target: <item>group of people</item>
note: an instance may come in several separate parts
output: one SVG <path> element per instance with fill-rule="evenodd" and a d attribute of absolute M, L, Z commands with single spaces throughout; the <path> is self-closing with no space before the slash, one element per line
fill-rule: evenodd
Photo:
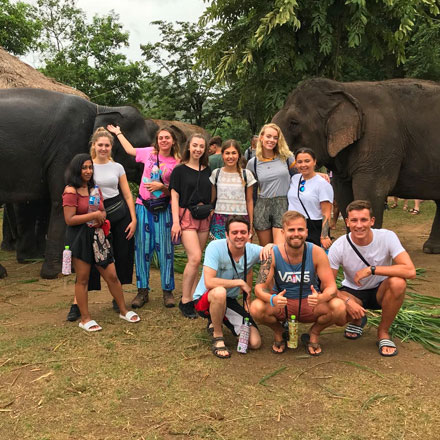
<path fill-rule="evenodd" d="M 87 331 L 97 331 L 102 329 L 90 316 L 87 305 L 88 290 L 99 288 L 99 274 L 103 276 L 114 298 L 113 306 L 121 318 L 134 323 L 140 320 L 139 316 L 126 308 L 121 285 L 132 283 L 133 259 L 136 264 L 137 294 L 132 303 L 132 308 L 139 308 L 149 301 L 151 263 L 154 251 L 158 255 L 164 307 L 174 307 L 174 245 L 181 242 L 188 258 L 183 275 L 179 308 L 186 318 L 196 318 L 198 314 L 208 318 L 207 330 L 213 337 L 212 352 L 220 358 L 228 358 L 231 354 L 223 339 L 223 323 L 238 337 L 244 317 L 248 317 L 251 323 L 249 347 L 255 349 L 262 345 L 258 324 L 270 326 L 274 333 L 273 352 L 278 354 L 287 350 L 282 323 L 294 313 L 301 322 L 313 323 L 308 333 L 300 337 L 309 355 L 320 355 L 319 335 L 327 326 L 349 324 L 344 332 L 347 338 L 356 339 L 362 335 L 367 308 L 382 308 L 382 320 L 378 330 L 379 353 L 384 356 L 397 355 L 397 349 L 389 334 L 389 328 L 402 303 L 407 279 L 415 276 L 414 266 L 393 231 L 371 229 L 374 221 L 368 201 L 356 201 L 349 205 L 347 223 L 350 233 L 333 243 L 329 237 L 333 191 L 326 175 L 316 172 L 316 158 L 313 150 L 306 148 L 291 153 L 279 127 L 272 123 L 264 126 L 243 157 L 239 143 L 232 139 L 223 142 L 217 137 L 208 142 L 202 134 L 191 134 L 180 155 L 180 147 L 172 128 L 160 128 L 153 146 L 134 148 L 118 126 L 101 127 L 92 135 L 90 154 L 75 155 L 66 173 L 66 186 L 63 196 L 64 213 L 67 226 L 66 243 L 71 248 L 73 265 L 76 273 L 75 298 L 68 315 L 70 321 L 80 320 L 80 327 Z M 144 166 L 138 197 L 133 201 L 123 166 L 112 161 L 111 152 L 115 136 L 125 150 Z M 88 212 L 88 196 L 97 183 L 102 200 L 97 211 Z M 260 261 L 261 266 L 252 301 L 252 266 Z M 335 280 L 340 265 L 344 271 L 343 287 L 338 292 Z M 197 280 L 203 252 L 210 233 L 212 239 L 206 248 L 202 276 Z M 106 236 L 106 220 L 110 220 L 110 243 Z M 258 237 L 259 246 L 252 243 L 254 229 Z M 243 295 L 243 306 L 237 301 L 239 295 Z"/>

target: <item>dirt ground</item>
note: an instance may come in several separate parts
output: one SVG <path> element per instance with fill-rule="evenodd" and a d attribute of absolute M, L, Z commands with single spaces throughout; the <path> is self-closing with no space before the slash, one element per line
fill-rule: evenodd
<path fill-rule="evenodd" d="M 301 348 L 278 357 L 270 352 L 271 333 L 262 327 L 263 348 L 244 356 L 234 353 L 230 360 L 223 361 L 212 356 L 203 319 L 184 320 L 177 309 L 164 309 L 161 302 L 158 271 L 153 271 L 151 302 L 139 311 L 143 322 L 134 325 L 121 321 L 111 309 L 111 298 L 107 290 L 90 293 L 91 314 L 105 329 L 98 334 L 89 335 L 79 329 L 76 323 L 67 323 L 65 319 L 73 292 L 74 275 L 54 280 L 39 279 L 40 262 L 18 265 L 13 253 L 0 252 L 0 260 L 10 275 L 0 282 L 0 439 L 139 439 L 212 438 L 225 439 L 273 437 L 295 439 L 411 439 L 436 438 L 439 406 L 438 398 L 440 358 L 417 344 L 398 342 L 399 356 L 392 358 L 379 357 L 375 344 L 375 328 L 367 326 L 363 337 L 357 341 L 345 340 L 340 328 L 331 328 L 321 337 L 324 353 L 320 358 L 309 358 Z M 411 216 L 397 208 L 386 213 L 384 227 L 395 230 L 417 266 L 426 269 L 426 278 L 415 282 L 417 293 L 440 297 L 440 255 L 425 255 L 421 249 L 430 229 L 434 207 L 425 201 L 420 216 Z M 135 284 L 124 288 L 129 303 L 136 293 Z M 237 342 L 228 333 L 225 342 L 232 348 Z M 344 233 L 340 219 L 336 236 Z M 176 282 L 178 292 L 182 277 L 178 274 Z"/>

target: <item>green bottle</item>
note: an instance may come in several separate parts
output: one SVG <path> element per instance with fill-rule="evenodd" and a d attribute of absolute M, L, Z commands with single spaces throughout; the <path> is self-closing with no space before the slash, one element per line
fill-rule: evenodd
<path fill-rule="evenodd" d="M 298 346 L 298 322 L 296 321 L 296 317 L 295 315 L 291 315 L 291 319 L 288 326 L 289 328 L 289 338 L 287 342 L 288 349 L 289 348 L 296 349 Z"/>

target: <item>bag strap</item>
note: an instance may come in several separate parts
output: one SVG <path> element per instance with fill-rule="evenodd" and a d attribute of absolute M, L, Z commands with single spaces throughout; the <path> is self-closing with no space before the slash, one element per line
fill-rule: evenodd
<path fill-rule="evenodd" d="M 159 158 L 159 154 L 157 151 L 156 160 L 156 164 L 159 170 L 160 171 Z M 159 172 L 159 178 L 162 184 L 165 185 L 160 172 Z"/>
<path fill-rule="evenodd" d="M 371 266 L 362 255 L 355 245 L 352 242 L 349 236 L 349 234 L 346 234 L 346 236 L 347 240 L 354 251 L 357 255 L 367 267 L 369 267 Z"/>
<path fill-rule="evenodd" d="M 298 182 L 297 193 L 297 197 L 303 208 L 306 214 L 308 219 L 310 219 L 310 215 L 309 215 L 307 210 L 304 205 L 300 197 L 300 191 L 301 181 L 301 177 L 300 177 Z"/>
<path fill-rule="evenodd" d="M 246 245 L 244 248 L 244 264 L 243 279 L 246 283 L 247 281 L 247 275 L 248 271 L 247 262 L 247 256 Z M 230 260 L 234 270 L 238 277 L 238 273 L 235 262 L 233 258 L 228 245 L 227 244 L 228 253 Z M 242 290 L 243 304 L 243 308 L 246 312 L 246 308 L 245 306 L 247 297 L 247 293 L 246 292 Z"/>

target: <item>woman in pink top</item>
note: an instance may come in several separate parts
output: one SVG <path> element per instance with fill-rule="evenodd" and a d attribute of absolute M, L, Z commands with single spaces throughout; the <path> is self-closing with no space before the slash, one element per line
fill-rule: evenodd
<path fill-rule="evenodd" d="M 90 316 L 88 308 L 88 283 L 91 266 L 95 265 L 106 282 L 111 293 L 120 309 L 120 317 L 129 322 L 137 322 L 141 319 L 136 313 L 127 310 L 123 297 L 122 288 L 117 276 L 111 247 L 101 227 L 105 223 L 106 216 L 101 195 L 98 211 L 88 212 L 90 191 L 95 185 L 93 177 L 93 164 L 90 154 L 78 154 L 73 158 L 66 171 L 66 187 L 63 194 L 63 208 L 65 221 L 67 225 L 66 236 L 66 241 L 72 252 L 72 262 L 76 273 L 75 290 L 75 295 L 81 314 L 80 328 L 90 332 L 98 331 L 102 329 Z M 87 224 L 92 221 L 92 225 Z"/>
<path fill-rule="evenodd" d="M 171 240 L 171 230 L 172 220 L 170 202 L 170 193 L 168 187 L 172 170 L 180 161 L 180 150 L 176 136 L 172 129 L 165 127 L 159 130 L 153 146 L 144 148 L 134 148 L 121 131 L 119 126 L 108 125 L 106 129 L 116 135 L 127 154 L 135 156 L 136 161 L 144 164 L 142 180 L 139 186 L 139 196 L 136 201 L 136 208 L 137 226 L 135 236 L 135 259 L 138 293 L 132 303 L 132 308 L 141 308 L 149 299 L 149 286 L 150 266 L 154 251 L 158 256 L 163 294 L 164 307 L 175 307 L 175 301 L 172 292 L 175 288 L 174 277 L 174 247 Z M 165 207 L 161 210 L 155 210 L 153 205 L 159 202 Z"/>

